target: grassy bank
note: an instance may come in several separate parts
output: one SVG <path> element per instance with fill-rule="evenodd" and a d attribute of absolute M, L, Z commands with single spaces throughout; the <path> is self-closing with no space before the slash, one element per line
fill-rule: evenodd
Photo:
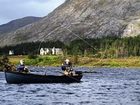
<path fill-rule="evenodd" d="M 10 56 L 9 59 L 12 64 L 18 64 L 20 59 L 24 59 L 26 64 L 26 65 L 43 66 L 60 66 L 63 62 L 65 58 L 69 58 L 73 63 L 76 66 L 87 66 L 104 67 L 140 67 L 140 57 L 136 57 L 122 58 L 108 58 L 104 59 L 98 58 L 89 57 L 73 56 L 66 56 L 68 57 L 60 56 L 39 56 L 33 59 L 32 59 L 27 56 Z"/>

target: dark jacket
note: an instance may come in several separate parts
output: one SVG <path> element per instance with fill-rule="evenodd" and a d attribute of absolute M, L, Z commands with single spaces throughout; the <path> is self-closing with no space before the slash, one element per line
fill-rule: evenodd
<path fill-rule="evenodd" d="M 18 64 L 17 71 L 22 72 L 24 71 L 25 67 L 24 63 L 23 65 L 20 64 L 19 66 Z"/>
<path fill-rule="evenodd" d="M 66 62 L 64 62 L 61 68 L 63 71 L 68 70 L 72 70 L 72 63 L 70 61 L 67 65 Z"/>

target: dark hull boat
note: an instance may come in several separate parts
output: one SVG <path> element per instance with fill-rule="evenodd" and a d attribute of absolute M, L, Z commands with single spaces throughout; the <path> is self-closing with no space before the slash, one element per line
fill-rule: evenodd
<path fill-rule="evenodd" d="M 10 71 L 5 71 L 5 76 L 7 83 L 15 84 L 26 83 L 67 83 L 80 82 L 81 79 L 83 75 L 82 76 L 82 72 L 76 72 L 76 74 L 72 76 L 63 75 L 59 76 L 51 75 L 42 75 L 27 73 L 16 72 Z"/>

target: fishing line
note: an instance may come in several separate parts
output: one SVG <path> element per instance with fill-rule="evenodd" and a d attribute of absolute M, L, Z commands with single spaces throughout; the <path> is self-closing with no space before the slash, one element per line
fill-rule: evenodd
<path fill-rule="evenodd" d="M 53 34 L 51 33 L 53 33 L 58 30 L 58 29 L 63 28 L 70 32 L 71 33 L 75 36 L 82 40 L 82 41 L 88 45 L 95 50 L 97 50 L 97 49 L 93 47 L 90 43 L 81 37 L 77 34 L 75 33 L 67 27 L 66 26 L 66 25 L 59 24 L 60 26 L 61 27 L 57 26 L 57 28 L 56 28 L 52 31 L 46 35 L 43 36 L 42 39 L 45 38 L 49 37 L 49 36 Z M 43 41 L 41 41 L 39 45 L 38 51 L 40 51 L 40 48 Z M 46 28 L 46 27 L 41 31 L 42 33 Z"/>
<path fill-rule="evenodd" d="M 88 43 L 89 42 L 85 40 L 77 34 L 73 32 L 73 31 L 66 27 L 62 25 L 60 26 L 66 29 L 71 33 L 82 40 L 83 41 L 88 45 L 95 50 L 98 50 L 92 46 L 92 45 Z"/>
<path fill-rule="evenodd" d="M 42 39 L 49 36 L 54 32 L 60 28 L 61 27 L 58 27 L 56 28 L 52 31 L 46 35 L 43 36 Z M 43 41 L 41 41 L 39 45 L 38 51 L 40 51 L 40 48 Z M 45 30 L 45 29 L 44 28 L 44 30 Z"/>

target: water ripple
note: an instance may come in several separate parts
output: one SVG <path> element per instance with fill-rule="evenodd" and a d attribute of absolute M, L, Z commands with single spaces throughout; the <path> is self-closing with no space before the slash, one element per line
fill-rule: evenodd
<path fill-rule="evenodd" d="M 93 71 L 94 69 L 97 73 L 84 74 L 83 78 L 81 83 L 63 84 L 17 84 L 19 85 L 13 84 L 7 84 L 4 77 L 4 73 L 0 73 L 0 101 L 1 105 L 15 105 L 13 104 L 20 105 L 140 105 L 140 70 L 136 69 L 118 68 L 93 68 Z M 33 73 L 44 74 L 44 70 L 47 74 L 61 75 L 57 71 L 61 69 L 60 68 L 54 67 L 43 68 L 35 67 L 31 67 L 31 70 Z M 92 68 L 86 68 L 80 67 L 82 68 L 75 68 L 76 70 L 80 70 L 85 71 L 90 69 L 91 70 Z"/>

